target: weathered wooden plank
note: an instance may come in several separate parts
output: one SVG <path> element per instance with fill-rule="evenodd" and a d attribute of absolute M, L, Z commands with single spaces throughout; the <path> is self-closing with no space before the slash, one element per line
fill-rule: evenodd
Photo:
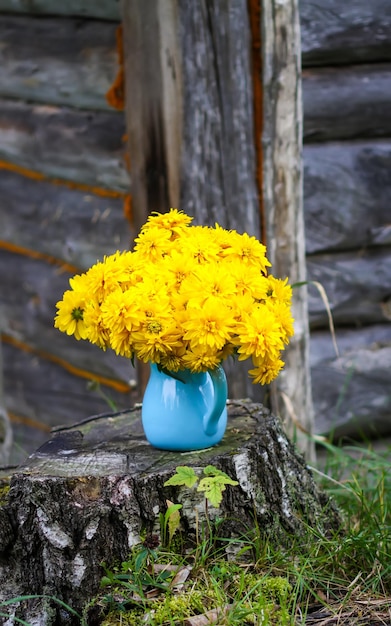
<path fill-rule="evenodd" d="M 207 2 L 191 3 L 179 2 L 179 15 L 183 84 L 183 103 L 182 172 L 181 207 L 194 215 L 199 223 L 213 224 L 217 220 L 224 228 L 232 228 L 260 237 L 259 201 L 256 180 L 256 158 L 254 146 L 254 123 L 251 55 L 251 35 L 247 2 L 243 0 L 230 0 L 224 3 L 215 0 Z"/>
<path fill-rule="evenodd" d="M 391 247 L 383 247 L 340 253 L 315 255 L 307 257 L 308 279 L 319 282 L 326 291 L 334 321 L 338 325 L 358 326 L 391 320 L 391 315 L 388 304 L 391 292 Z M 309 303 L 310 321 L 312 327 L 327 326 L 327 315 L 324 303 L 315 287 L 311 286 L 309 290 Z"/>
<path fill-rule="evenodd" d="M 321 145 L 308 145 L 304 147 L 304 203 L 307 253 L 357 248 L 391 243 L 391 221 L 390 208 L 391 186 L 391 141 L 330 143 Z"/>
<path fill-rule="evenodd" d="M 132 375 L 133 368 L 128 360 L 114 355 L 112 351 L 104 352 L 86 341 L 77 341 L 60 332 L 52 326 L 56 310 L 55 303 L 61 299 L 65 290 L 69 288 L 69 273 L 54 265 L 50 265 L 43 260 L 30 258 L 23 255 L 0 250 L 1 297 L 0 302 L 2 319 L 0 324 L 3 333 L 26 345 L 26 349 L 31 349 L 49 358 L 60 358 L 63 362 L 88 373 L 94 374 L 120 382 L 123 387 Z"/>
<path fill-rule="evenodd" d="M 146 220 L 149 213 L 154 210 L 163 212 L 180 205 L 180 175 L 179 166 L 181 146 L 182 122 L 182 96 L 181 73 L 177 33 L 177 6 L 175 0 L 168 0 L 164 3 L 157 3 L 151 0 L 141 3 L 136 0 L 123 3 L 124 56 L 126 100 L 126 116 L 129 151 L 132 169 L 132 186 L 133 208 L 135 224 L 137 230 Z"/>
<path fill-rule="evenodd" d="M 125 168 L 123 136 L 125 132 L 124 117 L 120 112 L 86 111 L 40 105 L 32 105 L 15 101 L 0 100 L 0 159 L 47 175 L 54 178 L 64 179 L 93 186 L 99 186 L 116 190 L 127 191 L 129 186 L 129 176 Z"/>
<path fill-rule="evenodd" d="M 134 212 L 141 223 L 152 208 L 163 210 L 176 205 L 195 216 L 198 222 L 213 224 L 216 220 L 222 225 L 259 235 L 258 201 L 255 180 L 255 163 L 250 62 L 250 34 L 246 1 L 231 0 L 223 5 L 218 2 L 185 3 L 174 1 L 159 3 L 149 0 L 141 4 L 136 1 L 124 3 L 125 62 L 128 94 L 127 118 L 133 178 L 132 191 Z M 175 109 L 168 108 L 172 102 Z"/>
<path fill-rule="evenodd" d="M 114 23 L 91 20 L 61 19 L 2 15 L 0 22 L 0 97 L 20 99 L 32 102 L 69 106 L 87 109 L 110 109 L 105 96 L 117 73 L 117 57 L 115 32 L 118 25 Z"/>
<path fill-rule="evenodd" d="M 66 2 L 60 2 L 57 0 L 0 0 L 0 13 L 18 13 L 42 15 L 53 15 L 76 16 L 118 21 L 120 19 L 119 0 L 66 0 Z"/>
<path fill-rule="evenodd" d="M 263 81 L 264 95 L 263 161 L 264 215 L 268 256 L 272 264 L 273 274 L 281 278 L 289 276 L 291 283 L 306 281 L 305 242 L 302 185 L 302 129 L 300 39 L 298 5 L 297 0 L 269 0 L 262 3 Z M 285 369 L 272 386 L 272 410 L 284 418 L 291 434 L 295 428 L 291 412 L 307 433 L 312 433 L 313 417 L 308 349 L 309 335 L 307 293 L 304 287 L 295 291 L 292 302 L 292 310 L 295 321 L 295 334 L 284 353 Z M 299 431 L 296 438 L 301 449 L 309 459 L 314 455 L 313 442 Z"/>
<path fill-rule="evenodd" d="M 391 64 L 375 64 L 371 65 L 359 65 L 351 67 L 341 67 L 308 69 L 303 71 L 304 142 L 328 141 L 335 139 L 345 139 L 387 137 L 391 136 Z"/>
<path fill-rule="evenodd" d="M 311 336 L 311 366 L 315 415 L 315 428 L 317 433 L 333 433 L 336 439 L 342 436 L 357 437 L 364 435 L 372 437 L 391 433 L 391 323 L 356 329 L 337 328 L 336 335 L 340 356 L 335 355 L 330 333 L 326 331 L 312 331 Z"/>
<path fill-rule="evenodd" d="M 122 198 L 104 197 L 44 181 L 33 180 L 16 173 L 0 169 L 0 246 L 5 242 L 51 256 L 84 270 L 100 259 L 118 250 L 124 250 L 130 247 L 132 233 L 129 223 L 124 215 Z"/>
<path fill-rule="evenodd" d="M 13 461 L 32 452 L 44 441 L 48 438 L 48 429 L 63 424 L 68 425 L 95 414 L 106 413 L 112 409 L 103 394 L 120 410 L 128 408 L 133 405 L 133 399 L 130 393 L 123 393 L 102 384 L 99 389 L 94 389 L 85 378 L 78 377 L 64 369 L 61 365 L 49 361 L 35 354 L 25 352 L 12 345 L 4 343 L 4 373 L 5 403 L 11 418 L 11 423 L 15 422 L 15 433 L 13 450 L 11 453 Z M 18 451 L 20 445 L 23 449 Z"/>
<path fill-rule="evenodd" d="M 345 64 L 355 62 L 362 62 L 391 60 L 391 39 L 389 35 L 391 28 L 391 5 L 389 0 L 357 0 L 346 2 L 338 0 L 300 0 L 300 12 L 303 66 Z"/>

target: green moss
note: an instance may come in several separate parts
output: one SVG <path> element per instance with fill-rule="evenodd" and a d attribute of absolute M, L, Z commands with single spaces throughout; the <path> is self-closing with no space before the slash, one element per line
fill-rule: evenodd
<path fill-rule="evenodd" d="M 1 484 L 0 482 L 0 506 L 4 506 L 8 502 L 8 498 L 10 489 L 10 485 L 8 484 Z"/>

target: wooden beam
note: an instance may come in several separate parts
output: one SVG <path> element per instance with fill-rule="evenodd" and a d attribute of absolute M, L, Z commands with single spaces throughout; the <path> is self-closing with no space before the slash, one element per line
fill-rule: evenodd
<path fill-rule="evenodd" d="M 390 206 L 391 188 L 391 140 L 330 142 L 323 144 L 313 144 L 304 146 L 304 201 L 307 254 L 340 250 L 349 250 L 372 246 L 391 244 Z"/>
<path fill-rule="evenodd" d="M 264 199 L 268 255 L 272 263 L 272 274 L 282 278 L 288 276 L 291 283 L 306 281 L 305 245 L 302 188 L 302 167 L 301 163 L 302 141 L 301 60 L 299 17 L 297 0 L 266 0 L 262 5 L 262 30 L 264 86 L 264 126 L 263 135 L 264 157 Z M 313 424 L 313 412 L 309 363 L 309 332 L 306 288 L 302 286 L 294 290 L 293 313 L 295 320 L 295 334 L 285 353 L 286 368 L 272 387 L 272 410 L 283 416 L 291 433 L 297 431 L 297 443 L 309 458 L 314 455 L 313 443 L 300 429 L 311 435 Z"/>
<path fill-rule="evenodd" d="M 91 20 L 85 22 L 81 28 L 80 19 L 65 18 L 1 15 L 0 26 L 0 48 L 5 51 L 0 64 L 0 93 L 1 97 L 94 110 L 110 110 L 105 96 L 117 72 L 117 62 L 115 44 L 116 23 Z"/>
<path fill-rule="evenodd" d="M 331 65 L 377 61 L 391 61 L 391 39 L 389 35 L 391 27 L 391 5 L 389 0 L 358 0 L 342 2 L 338 0 L 299 0 L 301 25 L 303 66 L 322 65 Z"/>
<path fill-rule="evenodd" d="M 152 0 L 146 0 L 141 3 L 137 0 L 126 0 L 122 5 L 124 44 L 126 118 L 131 169 L 131 187 L 134 224 L 137 232 L 151 211 L 165 212 L 171 207 L 179 206 L 180 149 L 182 120 L 181 71 L 178 46 L 177 19 L 177 5 L 175 0 L 167 0 L 163 3 Z"/>
<path fill-rule="evenodd" d="M 49 15 L 74 16 L 118 21 L 120 19 L 119 0 L 68 0 L 65 2 L 58 2 L 58 0 L 22 0 L 0 0 L 0 13 L 7 13 L 41 15 Z"/>
<path fill-rule="evenodd" d="M 257 167 L 254 136 L 254 107 L 252 77 L 251 31 L 247 0 L 204 0 L 194 3 L 178 2 L 182 65 L 183 95 L 183 125 L 181 191 L 181 207 L 195 217 L 198 223 L 213 225 L 217 221 L 221 226 L 260 237 L 259 197 L 257 183 Z"/>
<path fill-rule="evenodd" d="M 124 216 L 124 198 L 106 197 L 77 189 L 71 189 L 64 185 L 57 185 L 45 180 L 34 180 L 17 173 L 0 168 L 0 185 L 2 191 L 0 195 L 0 249 L 10 244 L 16 248 L 29 249 L 34 252 L 56 258 L 59 264 L 63 261 L 74 266 L 81 271 L 88 268 L 106 255 L 129 248 L 131 237 L 131 229 Z"/>
<path fill-rule="evenodd" d="M 129 188 L 129 176 L 125 166 L 123 137 L 125 130 L 123 114 L 115 111 L 83 111 L 69 108 L 43 105 L 33 105 L 18 101 L 2 99 L 0 103 L 0 160 L 42 173 L 46 176 L 113 190 L 127 192 Z"/>
<path fill-rule="evenodd" d="M 391 64 L 386 62 L 381 64 L 364 64 L 356 66 L 308 69 L 303 71 L 304 143 L 348 139 L 357 139 L 391 137 L 391 118 L 390 114 L 391 100 Z"/>
<path fill-rule="evenodd" d="M 347 252 L 335 252 L 331 254 L 320 254 L 307 257 L 308 277 L 312 280 L 319 282 L 326 291 L 334 321 L 338 325 L 358 326 L 391 320 L 390 298 L 391 290 L 391 246 L 381 246 L 367 249 L 360 249 Z M 311 286 L 310 291 L 309 304 L 311 327 L 327 327 L 328 323 L 325 305 L 317 289 Z"/>
<path fill-rule="evenodd" d="M 391 348 L 391 335 L 390 324 L 384 323 L 358 328 L 338 328 L 336 336 L 339 350 L 339 357 L 335 354 L 329 330 L 311 331 L 311 366 L 313 386 L 314 404 L 316 412 L 316 433 L 332 433 L 336 440 L 344 435 L 357 440 L 362 436 L 371 438 L 390 434 L 391 397 L 390 392 Z"/>

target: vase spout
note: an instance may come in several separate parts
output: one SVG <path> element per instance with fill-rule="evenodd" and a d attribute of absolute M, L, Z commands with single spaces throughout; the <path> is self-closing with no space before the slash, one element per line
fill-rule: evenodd
<path fill-rule="evenodd" d="M 216 368 L 209 371 L 213 386 L 214 392 L 214 401 L 209 411 L 203 416 L 203 427 L 204 433 L 208 436 L 213 436 L 216 432 L 218 428 L 220 418 L 226 406 L 227 394 L 227 382 L 224 370 L 221 365 Z"/>

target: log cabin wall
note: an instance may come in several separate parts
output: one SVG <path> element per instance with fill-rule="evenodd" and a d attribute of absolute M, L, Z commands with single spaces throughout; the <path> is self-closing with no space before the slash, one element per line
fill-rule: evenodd
<path fill-rule="evenodd" d="M 128 198 L 129 180 L 125 156 L 125 115 L 108 104 L 106 95 L 118 73 L 117 29 L 121 18 L 116 0 L 0 0 L 0 307 L 6 405 L 13 424 L 16 444 L 11 462 L 17 462 L 47 438 L 50 427 L 108 411 L 110 401 L 120 409 L 132 404 L 132 369 L 127 361 L 85 343 L 73 341 L 53 328 L 55 305 L 68 285 L 69 277 L 113 251 L 128 248 L 132 235 Z M 301 0 L 304 119 L 304 200 L 309 278 L 320 282 L 327 291 L 336 327 L 340 358 L 333 351 L 324 305 L 315 287 L 310 288 L 312 372 L 317 432 L 322 432 L 349 419 L 390 431 L 391 311 L 391 244 L 389 204 L 391 181 L 390 71 L 391 66 L 390 9 L 388 0 L 354 0 L 342 9 L 338 0 L 324 0 L 321 6 L 310 0 Z"/>
<path fill-rule="evenodd" d="M 129 179 L 125 157 L 125 122 L 123 113 L 108 104 L 106 96 L 118 73 L 117 29 L 120 21 L 117 2 L 81 1 L 14 1 L 0 0 L 0 266 L 1 284 L 0 307 L 6 405 L 13 424 L 15 445 L 11 461 L 16 462 L 47 438 L 51 427 L 110 410 L 109 399 L 119 408 L 130 405 L 132 368 L 129 363 L 84 342 L 75 342 L 53 328 L 55 305 L 68 285 L 69 278 L 115 250 L 128 248 L 131 240 L 131 227 L 126 213 Z"/>
<path fill-rule="evenodd" d="M 391 122 L 391 8 L 389 0 L 351 0 L 344 2 L 337 0 L 300 0 L 302 46 L 304 129 L 304 200 L 308 278 L 321 283 L 326 290 L 335 324 L 339 356 L 335 354 L 329 332 L 325 307 L 315 287 L 310 287 L 311 367 L 316 430 L 325 433 L 335 428 L 336 435 L 379 432 L 391 432 Z"/>

